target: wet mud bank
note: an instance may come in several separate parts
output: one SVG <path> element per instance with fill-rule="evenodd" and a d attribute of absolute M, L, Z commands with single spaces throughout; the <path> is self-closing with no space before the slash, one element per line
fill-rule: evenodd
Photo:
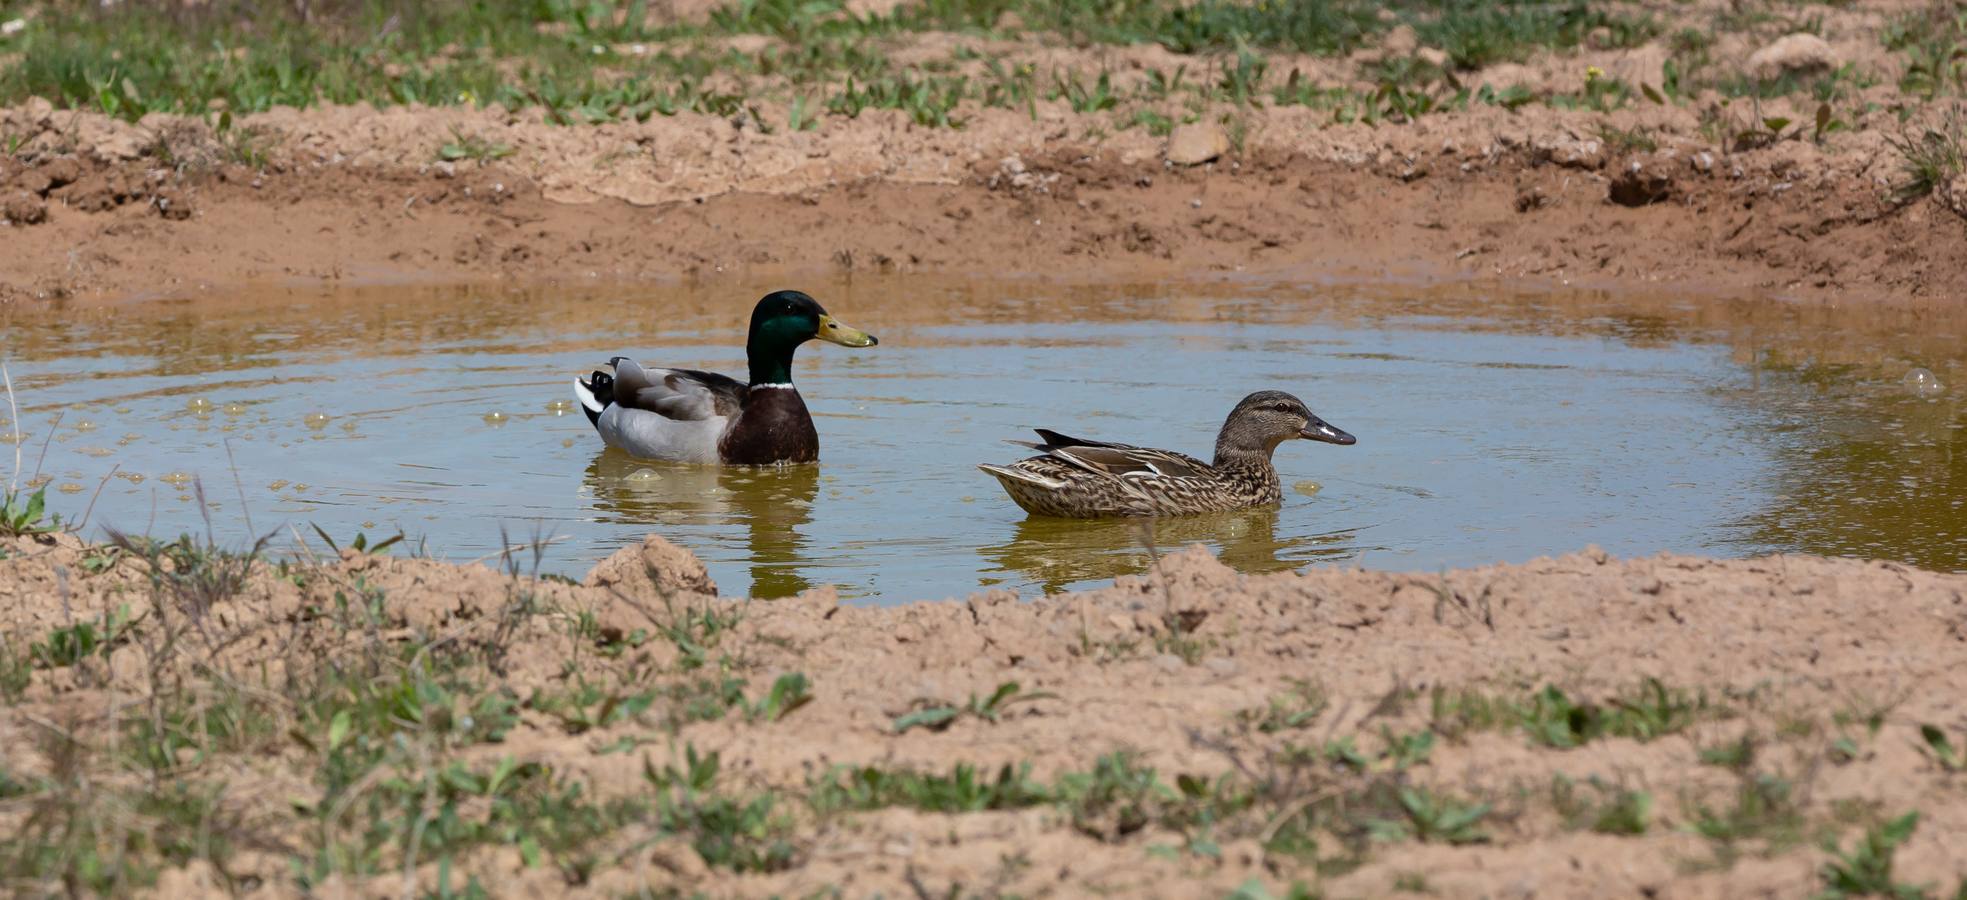
<path fill-rule="evenodd" d="M 246 117 L 258 144 L 249 166 L 200 120 L 156 115 L 137 125 L 33 104 L 0 112 L 20 148 L 0 164 L 7 241 L 0 297 L 14 301 L 198 295 L 256 284 L 315 285 L 427 280 L 643 280 L 826 271 L 1071 273 L 1076 277 L 1212 277 L 1241 271 L 1317 280 L 1506 279 L 1577 285 L 1672 286 L 1700 295 L 1771 295 L 1831 302 L 1952 302 L 1967 285 L 1967 221 L 1950 185 L 1912 201 L 1895 195 L 1901 175 L 1883 129 L 1736 151 L 1707 142 L 1691 110 L 1624 111 L 1605 121 L 1659 135 L 1654 151 L 1621 150 L 1594 136 L 1610 126 L 1580 112 L 1490 109 L 1403 125 L 1333 127 L 1301 110 L 1255 110 L 1237 121 L 1235 143 L 1218 127 L 1165 139 L 1134 131 L 1095 137 L 1068 111 L 980 111 L 961 131 L 914 128 L 901 113 L 870 112 L 817 132 L 763 133 L 723 119 L 685 114 L 644 123 L 567 128 L 496 110 L 331 108 Z M 507 149 L 499 159 L 442 159 L 447 134 Z"/>

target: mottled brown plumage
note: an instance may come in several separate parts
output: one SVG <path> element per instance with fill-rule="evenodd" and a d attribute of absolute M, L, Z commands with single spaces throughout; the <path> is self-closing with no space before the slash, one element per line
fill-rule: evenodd
<path fill-rule="evenodd" d="M 979 467 L 997 478 L 1014 501 L 1031 514 L 1071 518 L 1138 517 L 1184 515 L 1273 504 L 1282 501 L 1281 484 L 1270 460 L 1277 445 L 1298 437 L 1350 446 L 1355 438 L 1321 420 L 1293 395 L 1277 391 L 1259 391 L 1244 398 L 1230 413 L 1218 435 L 1213 464 L 1173 451 L 1078 439 L 1040 428 L 1041 443 L 1017 442 L 1043 453 L 1007 466 L 983 465 Z"/>

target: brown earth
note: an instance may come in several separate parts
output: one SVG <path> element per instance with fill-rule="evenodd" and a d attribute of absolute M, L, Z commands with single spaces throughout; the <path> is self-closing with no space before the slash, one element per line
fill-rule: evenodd
<path fill-rule="evenodd" d="M 675 689 L 694 678 L 676 644 L 651 640 L 612 658 L 598 651 L 629 634 L 676 626 L 680 610 L 739 612 L 742 621 L 710 646 L 754 697 L 782 673 L 805 674 L 814 699 L 776 721 L 681 719 L 677 692 L 618 722 L 585 729 L 532 708 L 499 741 L 424 747 L 426 763 L 534 762 L 596 799 L 648 797 L 645 760 L 659 769 L 689 747 L 721 754 L 725 789 L 800 796 L 835 765 L 946 773 L 956 764 L 1028 764 L 1041 782 L 1125 750 L 1162 778 L 1273 779 L 1290 749 L 1352 736 L 1366 750 L 1392 735 L 1431 727 L 1441 738 L 1422 762 L 1398 769 L 1313 767 L 1251 815 L 1225 816 L 1209 835 L 1219 851 L 1177 854 L 1185 835 L 1156 823 L 1122 827 L 1044 806 L 953 815 L 888 808 L 859 813 L 801 814 L 784 870 L 743 876 L 708 867 L 681 838 L 610 839 L 604 861 L 584 881 L 553 865 L 526 867 L 511 848 L 485 847 L 454 860 L 454 885 L 473 875 L 503 894 L 596 896 L 675 888 L 718 896 L 899 895 L 955 889 L 987 895 L 1219 897 L 1250 880 L 1311 883 L 1332 897 L 1381 896 L 1420 880 L 1443 896 L 1799 897 L 1813 892 L 1827 854 L 1807 840 L 1760 833 L 1729 845 L 1696 833 L 1694 824 L 1736 806 L 1743 783 L 1773 777 L 1789 787 L 1801 833 L 1850 845 L 1864 826 L 1917 809 L 1922 823 L 1895 857 L 1901 883 L 1951 886 L 1967 874 L 1952 838 L 1967 826 L 1964 783 L 1922 748 L 1918 727 L 1931 722 L 1958 735 L 1967 673 L 1967 578 L 1878 563 L 1799 557 L 1723 561 L 1667 556 L 1618 562 L 1595 551 L 1526 564 L 1419 575 L 1332 569 L 1257 577 L 1234 574 L 1198 547 L 1105 589 L 1022 602 L 1006 592 L 890 608 L 844 607 L 830 587 L 771 604 L 720 599 L 692 556 L 656 537 L 601 564 L 583 585 L 534 581 L 485 568 L 355 554 L 280 576 L 262 563 L 234 594 L 195 610 L 128 554 L 105 568 L 85 565 L 95 550 L 67 538 L 16 539 L 0 569 L 0 624 L 8 635 L 36 636 L 128 605 L 137 619 L 106 658 L 35 669 L 21 699 L 0 710 L 0 770 L 14 778 L 61 777 L 62 746 L 113 756 L 117 722 L 141 718 L 152 697 L 270 696 L 275 726 L 234 755 L 181 750 L 171 778 L 217 791 L 211 828 L 235 830 L 223 873 L 202 861 L 164 871 L 157 893 L 295 894 L 289 860 L 360 823 L 320 824 L 305 811 L 321 790 L 304 707 L 284 703 L 325 671 L 470 648 L 496 687 L 536 699 L 581 683 Z M 1512 728 L 1455 730 L 1440 698 L 1560 687 L 1569 697 L 1613 705 L 1646 676 L 1707 699 L 1692 726 L 1650 741 L 1605 736 L 1574 750 L 1541 745 Z M 1483 841 L 1463 846 L 1319 834 L 1325 876 L 1301 859 L 1265 853 L 1259 839 L 1300 808 L 1395 785 L 1491 802 Z M 1594 833 L 1558 800 L 1557 777 L 1648 793 L 1654 804 L 1645 834 Z M 894 728 L 910 710 L 989 694 L 1006 681 L 1049 696 L 1010 706 L 998 721 L 965 715 L 943 730 Z M 428 861 L 367 879 L 334 875 L 316 888 L 322 896 L 386 896 L 436 887 L 437 867 Z M 1306 719 L 1272 729 L 1260 714 L 1300 679 L 1317 684 L 1328 702 Z M 378 598 L 379 617 L 353 629 L 333 612 L 338 594 Z M 1742 738 L 1754 752 L 1736 771 L 1700 760 Z M 8 831 L 46 810 L 18 798 L 0 801 Z M 137 777 L 97 765 L 87 795 Z"/>
<path fill-rule="evenodd" d="M 1302 575 L 1240 576 L 1192 549 L 1109 588 L 1021 603 L 1008 594 L 882 609 L 842 606 L 827 588 L 773 604 L 720 599 L 688 554 L 655 540 L 617 555 L 576 586 L 477 567 L 352 554 L 214 585 L 65 537 L 12 540 L 0 562 L 0 663 L 125 605 L 136 619 L 106 651 L 67 665 L 36 661 L 0 713 L 0 830 L 54 846 L 123 847 L 158 779 L 212 792 L 198 835 L 231 845 L 220 866 L 194 850 L 164 864 L 153 894 L 301 894 L 296 862 L 359 839 L 382 775 L 343 792 L 350 804 L 320 811 L 327 755 L 309 692 L 352 670 L 389 682 L 427 658 L 452 659 L 476 687 L 526 699 L 510 732 L 473 744 L 428 723 L 462 710 L 422 707 L 383 775 L 519 760 L 601 802 L 659 795 L 644 769 L 678 764 L 686 746 L 721 754 L 720 791 L 779 797 L 790 854 L 774 872 L 739 874 L 708 863 L 686 834 L 638 820 L 596 840 L 598 865 L 526 865 L 516 849 L 482 845 L 455 858 L 452 886 L 473 875 L 502 895 L 609 895 L 670 889 L 714 895 L 1222 896 L 1256 878 L 1276 893 L 1299 881 L 1330 895 L 1792 897 L 1815 893 L 1830 852 L 1905 811 L 1923 817 L 1896 857 L 1895 880 L 1950 892 L 1967 874 L 1952 836 L 1967 827 L 1966 775 L 1927 746 L 1922 725 L 1962 738 L 1967 665 L 1967 579 L 1888 564 L 1811 558 L 1607 560 L 1601 553 L 1426 576 L 1316 568 Z M 1190 279 L 1242 272 L 1315 280 L 1503 279 L 1660 288 L 1701 295 L 1954 306 L 1967 287 L 1967 184 L 1902 204 L 1895 114 L 1883 108 L 1826 137 L 1735 148 L 1716 142 L 1714 121 L 1738 115 L 1706 103 L 1611 112 L 1484 108 L 1402 124 L 1336 126 L 1305 108 L 1223 109 L 1165 139 L 1047 104 L 1026 114 L 965 109 L 963 130 L 921 128 L 878 110 L 802 133 L 695 115 L 580 128 L 547 125 L 537 110 L 334 108 L 249 115 L 225 138 L 195 120 L 156 116 L 134 125 L 33 103 L 0 111 L 0 134 L 23 142 L 0 166 L 0 303 L 228 294 L 255 284 L 702 279 L 829 271 Z M 1165 786 L 1144 815 L 1056 802 L 958 815 L 910 810 L 822 811 L 808 801 L 835 765 L 936 773 L 1028 763 L 1037 782 L 1075 777 L 1126 751 Z M 1481 716 L 1470 696 L 1525 699 L 1549 684 L 1601 714 L 1625 708 L 1647 677 L 1705 703 L 1662 737 L 1601 736 L 1568 750 Z M 1658 46 L 1544 59 L 1483 72 L 1489 82 L 1559 89 L 1592 64 L 1629 83 L 1657 83 Z M 192 741 L 160 765 L 135 765 L 125 745 L 149 716 L 249 708 L 261 725 Z M 776 721 L 690 713 L 707 664 L 757 699 L 784 673 L 806 676 L 814 699 Z M 439 866 L 383 848 L 372 875 L 331 874 L 310 889 L 320 896 L 398 896 L 436 889 Z M 1490 804 L 1476 844 L 1416 840 L 1399 789 Z M 1875 69 L 1883 3 L 1824 10 L 1830 53 Z M 1095 69 L 1166 68 L 1164 51 L 1002 47 L 990 56 Z M 1044 698 L 897 734 L 895 719 L 927 706 L 963 703 L 1013 681 Z M 587 684 L 654 699 L 648 708 L 593 727 L 550 702 Z M 1175 789 L 1179 776 L 1224 780 L 1252 799 L 1202 828 Z M 1606 792 L 1642 792 L 1652 803 L 1641 835 L 1594 828 L 1592 804 Z M 660 634 L 733 610 L 742 618 L 698 657 Z M 4 890 L 40 894 L 74 886 L 21 876 L 25 854 L 3 853 Z M 437 161 L 459 135 L 511 151 L 496 162 Z M 1311 820 L 1312 857 L 1266 851 L 1264 839 Z M 1714 52 L 1756 67 L 1762 41 L 1731 37 Z M 1294 61 L 1320 81 L 1346 80 L 1353 63 Z M 1613 132 L 1651 134 L 1658 150 L 1626 153 L 1607 142 Z M 1396 739 L 1433 732 L 1432 752 L 1396 762 Z M 1304 716 L 1280 717 L 1302 681 L 1323 696 Z M 1813 111 L 1776 100 L 1760 112 L 1808 123 Z M 1344 739 L 1369 759 L 1355 766 L 1323 752 Z M 64 791 L 13 792 L 20 779 L 62 784 Z M 688 18 L 703 4 L 678 0 L 659 12 Z"/>
<path fill-rule="evenodd" d="M 1967 220 L 1947 206 L 1967 189 L 1902 204 L 1891 197 L 1900 169 L 1885 125 L 1734 152 L 1707 143 L 1692 111 L 1664 106 L 1604 115 L 1539 108 L 1486 108 L 1399 125 L 1335 126 L 1304 108 L 1273 108 L 1179 129 L 1169 141 L 1135 129 L 1104 136 L 1093 120 L 1053 107 L 1038 116 L 978 109 L 962 130 L 916 128 L 900 113 L 868 112 L 806 133 L 762 133 L 750 121 L 687 116 L 573 129 L 541 123 L 537 111 L 337 108 L 246 117 L 266 163 L 247 169 L 201 122 L 153 115 L 137 126 L 33 104 L 0 112 L 0 133 L 31 135 L 19 157 L 0 160 L 0 214 L 6 218 L 0 300 L 186 295 L 261 283 L 338 284 L 404 281 L 646 279 L 846 269 L 1177 277 L 1242 271 L 1318 279 L 1501 278 L 1599 285 L 1669 284 L 1706 294 L 1773 295 L 1833 301 L 1950 301 L 1967 285 Z M 434 162 L 454 133 L 512 150 L 496 162 Z M 1597 136 L 1606 125 L 1658 134 L 1657 152 L 1618 154 Z"/>

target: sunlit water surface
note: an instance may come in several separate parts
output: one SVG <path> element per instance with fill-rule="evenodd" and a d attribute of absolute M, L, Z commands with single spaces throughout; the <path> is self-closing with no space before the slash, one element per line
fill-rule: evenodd
<path fill-rule="evenodd" d="M 272 532 L 277 552 L 307 543 L 407 533 L 407 546 L 456 561 L 496 558 L 507 545 L 546 539 L 540 569 L 574 576 L 645 533 L 658 532 L 700 554 L 724 593 L 781 596 L 830 582 L 852 597 L 892 603 L 1008 586 L 1029 595 L 1141 570 L 1149 550 L 1202 541 L 1245 572 L 1285 570 L 1320 562 L 1416 571 L 1531 558 L 1597 544 L 1618 555 L 1668 551 L 1731 555 L 1790 550 L 1889 558 L 1945 569 L 1967 568 L 1967 515 L 1962 509 L 1961 324 L 1957 316 L 1796 309 L 1772 303 L 1476 288 L 1331 287 L 1250 283 L 1064 286 L 891 277 L 805 284 L 837 317 L 881 336 L 879 348 L 804 347 L 794 371 L 822 433 L 822 464 L 782 471 L 710 470 L 641 462 L 605 450 L 571 399 L 570 378 L 619 351 L 652 363 L 742 372 L 743 324 L 764 283 L 534 290 L 394 288 L 0 313 L 20 414 L 24 474 L 48 479 L 51 506 L 96 536 L 104 526 L 162 536 L 213 529 L 224 543 Z M 1246 391 L 1283 388 L 1360 440 L 1353 448 L 1292 441 L 1276 454 L 1288 494 L 1281 509 L 1137 525 L 1028 519 L 975 464 L 1015 460 L 1032 426 L 1207 455 L 1225 412 Z"/>

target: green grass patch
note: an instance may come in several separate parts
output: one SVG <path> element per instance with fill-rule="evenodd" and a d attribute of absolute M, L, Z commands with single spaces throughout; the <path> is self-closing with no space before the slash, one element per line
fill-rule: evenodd
<path fill-rule="evenodd" d="M 1519 729 L 1535 743 L 1558 748 L 1573 748 L 1605 737 L 1625 737 L 1644 742 L 1682 731 L 1703 718 L 1720 715 L 1703 694 L 1668 688 L 1657 679 L 1648 678 L 1633 688 L 1603 703 L 1577 701 L 1554 686 L 1524 697 L 1497 696 L 1476 691 L 1451 692 L 1437 689 L 1432 695 L 1432 722 L 1435 730 L 1451 736 L 1473 731 Z"/>
<path fill-rule="evenodd" d="M 960 718 L 967 716 L 979 718 L 995 725 L 1013 706 L 1045 699 L 1057 699 L 1057 695 L 1049 692 L 1025 692 L 1018 682 L 1003 682 L 987 697 L 972 696 L 964 704 L 930 703 L 894 719 L 893 726 L 896 733 L 904 733 L 914 728 L 923 728 L 933 731 L 944 731 Z"/>
<path fill-rule="evenodd" d="M 1894 190 L 1902 202 L 1926 196 L 1967 171 L 1967 126 L 1958 111 L 1949 113 L 1939 124 L 1921 129 L 1904 128 L 1896 137 L 1890 135 L 1885 139 L 1900 157 L 1904 179 Z"/>
<path fill-rule="evenodd" d="M 25 536 L 48 534 L 60 530 L 60 516 L 46 512 L 45 496 L 46 486 L 30 493 L 16 491 L 6 492 L 0 503 L 0 538 L 14 538 Z"/>
<path fill-rule="evenodd" d="M 1896 851 L 1916 830 L 1920 817 L 1918 812 L 1910 812 L 1868 830 L 1848 851 L 1839 850 L 1834 844 L 1828 848 L 1834 857 L 1819 870 L 1825 888 L 1818 896 L 1819 900 L 1840 900 L 1851 897 L 1881 897 L 1914 900 L 1931 896 L 1929 887 L 1900 882 L 1895 878 L 1893 870 Z"/>
<path fill-rule="evenodd" d="M 871 767 L 835 769 L 809 787 L 808 803 L 822 815 L 843 811 L 903 807 L 933 812 L 953 813 L 1015 809 L 1051 803 L 1054 791 L 1031 780 L 1029 764 L 1002 767 L 994 778 L 979 774 L 974 766 L 958 763 L 947 776 Z"/>
<path fill-rule="evenodd" d="M 1569 829 L 1589 829 L 1598 833 L 1620 835 L 1637 835 L 1646 833 L 1652 823 L 1653 801 L 1649 793 L 1606 784 L 1594 777 L 1580 783 L 1559 774 L 1552 782 L 1550 797 L 1553 806 Z"/>

